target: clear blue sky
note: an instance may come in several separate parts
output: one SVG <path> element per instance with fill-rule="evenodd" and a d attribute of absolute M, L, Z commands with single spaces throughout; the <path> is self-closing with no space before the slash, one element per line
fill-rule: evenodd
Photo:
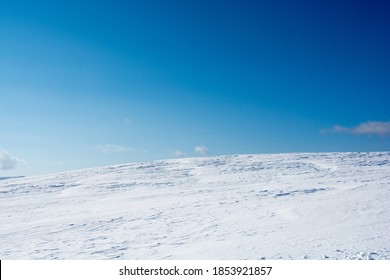
<path fill-rule="evenodd" d="M 214 1 L 210 0 L 176 1 L 40 1 L 2 0 L 0 4 L 0 149 L 0 176 L 42 174 L 81 168 L 184 156 L 211 154 L 350 151 L 390 151 L 390 5 L 388 1 L 299 1 L 266 0 L 250 1 Z"/>

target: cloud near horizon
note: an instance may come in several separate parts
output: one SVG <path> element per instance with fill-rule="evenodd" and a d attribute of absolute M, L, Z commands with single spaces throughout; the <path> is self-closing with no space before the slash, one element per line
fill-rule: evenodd
<path fill-rule="evenodd" d="M 175 156 L 180 157 L 182 157 L 186 155 L 186 153 L 179 150 L 175 150 L 177 151 L 174 151 Z"/>
<path fill-rule="evenodd" d="M 180 150 L 168 149 L 167 149 L 172 156 L 179 157 L 177 158 L 183 157 L 187 155 L 187 153 Z"/>
<path fill-rule="evenodd" d="M 342 133 L 348 133 L 357 135 L 366 134 L 371 135 L 375 134 L 381 136 L 390 135 L 390 121 L 388 122 L 374 121 L 369 121 L 361 123 L 354 127 L 346 127 L 338 125 L 335 125 L 332 130 L 332 131 Z"/>
<path fill-rule="evenodd" d="M 96 145 L 95 148 L 96 149 L 105 153 L 113 153 L 111 152 L 120 153 L 133 151 L 133 148 L 130 148 L 122 146 L 109 144 L 106 144 L 102 145 Z"/>
<path fill-rule="evenodd" d="M 202 145 L 199 145 L 195 147 L 195 152 L 197 152 L 205 156 L 209 155 L 209 151 L 208 148 Z"/>
<path fill-rule="evenodd" d="M 25 161 L 21 160 L 10 154 L 6 151 L 0 149 L 0 170 L 6 170 L 15 169 L 19 164 L 24 162 Z"/>

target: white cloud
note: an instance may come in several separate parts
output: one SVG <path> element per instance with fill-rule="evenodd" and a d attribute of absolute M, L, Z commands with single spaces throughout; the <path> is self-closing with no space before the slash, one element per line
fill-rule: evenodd
<path fill-rule="evenodd" d="M 374 134 L 383 136 L 386 135 L 390 135 L 390 121 L 388 122 L 374 121 L 369 121 L 361 123 L 354 127 L 345 127 L 337 125 L 334 126 L 332 130 L 335 132 L 347 133 L 356 134 Z"/>
<path fill-rule="evenodd" d="M 183 157 L 187 154 L 186 153 L 180 150 L 166 149 L 170 152 L 169 153 L 176 157 Z"/>
<path fill-rule="evenodd" d="M 133 148 L 130 148 L 122 146 L 109 144 L 105 144 L 103 145 L 96 145 L 95 148 L 96 149 L 101 151 L 105 153 L 110 153 L 114 152 L 117 153 L 121 153 L 133 151 Z"/>
<path fill-rule="evenodd" d="M 15 169 L 20 163 L 24 163 L 24 161 L 17 158 L 5 151 L 0 149 L 0 170 L 6 170 Z"/>
<path fill-rule="evenodd" d="M 205 155 L 209 155 L 209 151 L 208 148 L 202 145 L 199 145 L 195 147 L 195 152 L 197 152 L 201 154 L 207 156 Z"/>
<path fill-rule="evenodd" d="M 175 150 L 177 151 L 174 151 L 175 156 L 180 157 L 187 155 L 186 154 L 186 153 L 179 150 Z"/>

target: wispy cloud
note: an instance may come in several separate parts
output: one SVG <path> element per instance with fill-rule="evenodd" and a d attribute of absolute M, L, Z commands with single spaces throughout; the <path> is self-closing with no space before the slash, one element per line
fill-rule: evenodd
<path fill-rule="evenodd" d="M 25 162 L 23 160 L 19 159 L 14 156 L 10 154 L 6 151 L 0 149 L 0 170 L 7 170 L 14 169 L 20 164 L 25 164 Z"/>
<path fill-rule="evenodd" d="M 186 155 L 186 153 L 182 151 L 179 150 L 175 150 L 174 152 L 175 156 L 180 157 L 182 157 Z"/>
<path fill-rule="evenodd" d="M 169 153 L 176 157 L 183 157 L 187 155 L 187 153 L 180 150 L 168 149 Z"/>
<path fill-rule="evenodd" d="M 133 151 L 133 148 L 130 148 L 122 146 L 109 144 L 105 144 L 103 145 L 96 145 L 95 148 L 96 149 L 102 152 L 107 153 L 120 153 L 129 152 Z"/>
<path fill-rule="evenodd" d="M 373 135 L 382 135 L 380 136 L 390 135 L 390 121 L 388 122 L 374 121 L 369 121 L 361 123 L 354 127 L 346 127 L 338 125 L 335 125 L 331 131 L 335 132 L 344 133 L 348 133 L 358 135 L 364 134 Z"/>
<path fill-rule="evenodd" d="M 209 151 L 208 148 L 202 145 L 199 145 L 195 147 L 195 152 L 199 153 L 206 156 L 209 155 Z"/>

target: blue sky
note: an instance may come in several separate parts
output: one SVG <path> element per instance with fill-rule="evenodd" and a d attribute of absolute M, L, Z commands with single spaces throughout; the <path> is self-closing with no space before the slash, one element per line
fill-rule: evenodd
<path fill-rule="evenodd" d="M 81 168 L 167 158 L 246 153 L 322 152 L 339 151 L 381 151 L 390 149 L 390 20 L 388 16 L 390 5 L 387 1 L 288 1 L 277 0 L 237 1 L 38 1 L 2 0 L 0 6 L 0 176 L 44 174 Z"/>

